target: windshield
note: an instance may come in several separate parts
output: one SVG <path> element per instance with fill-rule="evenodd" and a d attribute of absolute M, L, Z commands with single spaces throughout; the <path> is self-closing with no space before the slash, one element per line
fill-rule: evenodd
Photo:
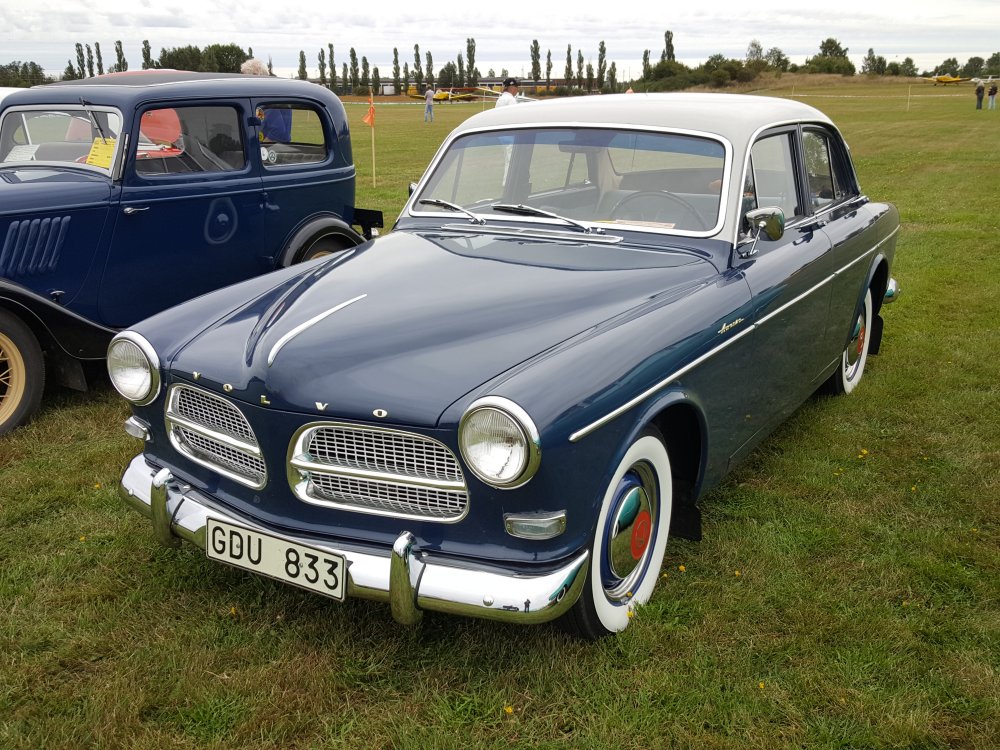
<path fill-rule="evenodd" d="M 456 139 L 437 163 L 413 205 L 414 214 L 441 212 L 441 208 L 422 201 L 446 201 L 492 221 L 516 218 L 509 209 L 492 210 L 493 204 L 527 206 L 578 221 L 605 224 L 637 225 L 666 231 L 705 232 L 717 227 L 726 155 L 722 142 L 693 135 L 596 128 L 537 128 L 470 134 Z"/>
<path fill-rule="evenodd" d="M 59 107 L 41 109 L 13 110 L 5 113 L 0 130 L 0 166 L 36 162 L 85 164 L 110 172 L 122 121 L 119 112 L 99 108 Z"/>

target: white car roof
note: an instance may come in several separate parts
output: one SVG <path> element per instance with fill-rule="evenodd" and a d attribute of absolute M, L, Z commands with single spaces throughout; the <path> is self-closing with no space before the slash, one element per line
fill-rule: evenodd
<path fill-rule="evenodd" d="M 469 130 L 516 125 L 536 125 L 563 124 L 578 125 L 643 126 L 705 132 L 721 136 L 741 150 L 755 132 L 770 126 L 792 122 L 816 122 L 832 124 L 828 117 L 815 108 L 794 100 L 760 96 L 706 93 L 638 93 L 575 97 L 563 97 L 551 100 L 520 103 L 516 106 L 487 110 L 468 119 L 456 129 L 455 134 Z"/>

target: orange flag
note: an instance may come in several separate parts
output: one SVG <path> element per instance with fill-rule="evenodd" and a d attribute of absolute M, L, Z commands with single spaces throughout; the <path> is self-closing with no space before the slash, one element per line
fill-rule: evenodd
<path fill-rule="evenodd" d="M 369 106 L 367 114 L 363 118 L 363 122 L 373 128 L 375 127 L 375 110 L 371 90 L 369 93 Z"/>

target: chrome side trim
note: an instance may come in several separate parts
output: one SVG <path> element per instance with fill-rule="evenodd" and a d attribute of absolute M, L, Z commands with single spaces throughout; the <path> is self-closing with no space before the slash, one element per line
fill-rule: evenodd
<path fill-rule="evenodd" d="M 337 312 L 358 301 L 365 298 L 368 294 L 362 294 L 350 300 L 343 302 L 328 310 L 300 324 L 285 334 L 277 341 L 268 354 L 267 363 L 270 368 L 279 352 L 288 342 L 301 333 L 324 319 L 330 315 Z"/>
<path fill-rule="evenodd" d="M 119 491 L 130 507 L 153 520 L 158 539 L 169 538 L 171 545 L 184 539 L 205 550 L 207 521 L 210 517 L 291 541 L 343 555 L 348 564 L 347 596 L 390 603 L 393 614 L 402 624 L 411 624 L 425 610 L 524 624 L 542 623 L 560 617 L 576 602 L 587 580 L 589 552 L 583 551 L 557 568 L 534 575 L 509 572 L 498 565 L 470 564 L 439 559 L 418 549 L 415 537 L 407 531 L 401 532 L 391 550 L 374 550 L 369 547 L 347 546 L 281 533 L 239 516 L 200 492 L 177 482 L 166 469 L 158 469 L 148 464 L 140 453 L 133 458 L 123 474 Z"/>
<path fill-rule="evenodd" d="M 690 363 L 601 418 L 572 433 L 569 438 L 570 442 L 576 442 L 614 419 L 689 372 L 694 368 L 748 334 L 774 317 L 832 281 L 851 267 L 870 255 L 896 234 L 898 227 L 868 250 L 809 289 L 765 316 L 720 345 L 710 350 Z"/>

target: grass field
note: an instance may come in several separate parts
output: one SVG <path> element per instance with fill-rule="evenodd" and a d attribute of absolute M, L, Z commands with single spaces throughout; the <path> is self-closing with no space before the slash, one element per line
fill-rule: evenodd
<path fill-rule="evenodd" d="M 354 600 L 343 605 L 210 563 L 195 548 L 163 549 L 142 517 L 126 510 L 115 489 L 122 467 L 139 446 L 120 429 L 128 409 L 112 392 L 51 392 L 37 421 L 0 441 L 0 748 L 530 748 L 1000 748 L 1000 257 L 1000 112 L 975 111 L 972 88 L 909 84 L 787 78 L 771 81 L 775 94 L 798 97 L 831 115 L 848 138 L 867 195 L 898 204 L 903 224 L 894 272 L 904 295 L 887 309 L 882 354 L 869 361 L 863 385 L 849 398 L 813 398 L 704 501 L 704 542 L 670 541 L 659 588 L 623 636 L 595 644 L 571 640 L 551 627 L 521 628 L 428 614 L 416 630 L 394 625 L 387 606 Z M 377 179 L 374 187 L 364 104 L 350 104 L 360 205 L 384 210 L 389 225 L 446 133 L 482 105 L 437 105 L 434 125 L 423 125 L 421 103 L 377 106 Z"/>

